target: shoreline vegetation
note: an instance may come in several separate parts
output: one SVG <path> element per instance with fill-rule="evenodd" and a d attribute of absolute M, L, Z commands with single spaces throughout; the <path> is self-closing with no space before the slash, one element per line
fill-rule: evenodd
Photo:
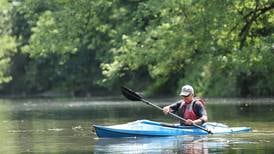
<path fill-rule="evenodd" d="M 17 99 L 27 99 L 25 100 L 32 99 L 54 99 L 70 99 L 83 100 L 90 101 L 88 100 L 108 101 L 123 100 L 127 101 L 127 99 L 120 93 L 115 94 L 111 95 L 104 93 L 100 93 L 94 94 L 96 93 L 85 95 L 74 95 L 70 93 L 64 93 L 48 92 L 46 93 L 35 94 L 23 95 L 0 95 L 0 99 L 6 99 L 10 100 Z M 207 103 L 212 104 L 240 104 L 245 106 L 246 107 L 253 104 L 274 104 L 274 97 L 203 97 Z M 155 101 L 156 104 L 161 104 L 164 102 L 174 102 L 180 99 L 180 97 L 176 95 L 177 96 L 171 95 L 159 95 L 147 96 L 141 95 L 144 96 L 146 99 Z"/>
<path fill-rule="evenodd" d="M 124 1 L 120 0 L 111 1 L 107 0 L 81 0 L 77 1 L 55 0 L 50 1 L 38 0 L 0 0 L 0 97 L 86 97 L 110 95 L 119 95 L 121 84 L 141 92 L 148 96 L 176 96 L 182 85 L 189 84 L 193 86 L 198 96 L 213 97 L 235 97 L 239 98 L 274 97 L 274 36 L 274 3 L 270 0 L 257 1 L 253 0 L 215 1 L 207 1 L 149 0 L 145 1 L 139 0 Z"/>

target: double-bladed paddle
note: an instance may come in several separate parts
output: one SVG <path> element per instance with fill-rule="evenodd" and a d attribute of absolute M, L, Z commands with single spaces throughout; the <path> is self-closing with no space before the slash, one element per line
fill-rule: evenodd
<path fill-rule="evenodd" d="M 129 89 L 125 87 L 121 87 L 121 91 L 124 96 L 128 99 L 134 101 L 140 101 L 146 103 L 146 104 L 154 107 L 162 111 L 164 110 L 160 107 L 144 99 L 138 94 L 130 89 Z M 192 125 L 209 133 L 210 134 L 214 134 L 209 130 L 207 130 L 207 129 L 196 124 L 192 124 Z M 171 112 L 168 113 L 168 114 L 183 121 L 185 121 L 187 120 Z"/>

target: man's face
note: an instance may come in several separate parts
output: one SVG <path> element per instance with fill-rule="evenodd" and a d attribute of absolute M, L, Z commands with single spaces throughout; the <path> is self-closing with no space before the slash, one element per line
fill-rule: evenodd
<path fill-rule="evenodd" d="M 187 96 L 183 96 L 184 101 L 187 102 L 191 102 L 192 100 L 192 95 L 191 94 Z"/>

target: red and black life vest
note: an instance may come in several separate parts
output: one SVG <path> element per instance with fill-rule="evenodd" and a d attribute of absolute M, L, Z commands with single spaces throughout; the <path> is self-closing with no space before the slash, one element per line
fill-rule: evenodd
<path fill-rule="evenodd" d="M 181 104 L 181 105 L 178 112 L 180 114 L 178 115 L 184 118 L 184 119 L 188 119 L 195 120 L 200 118 L 199 116 L 198 118 L 197 112 L 194 107 L 195 105 L 198 101 L 202 103 L 201 104 L 204 106 L 205 105 L 205 101 L 204 99 L 196 98 L 191 102 L 192 103 L 186 104 L 186 103 L 182 101 Z"/>
<path fill-rule="evenodd" d="M 196 102 L 194 99 L 192 102 L 188 104 L 184 103 L 182 109 L 183 107 L 182 112 L 183 112 L 182 114 L 184 118 L 184 119 L 188 119 L 195 120 L 199 118 L 194 110 L 194 103 L 196 103 Z"/>

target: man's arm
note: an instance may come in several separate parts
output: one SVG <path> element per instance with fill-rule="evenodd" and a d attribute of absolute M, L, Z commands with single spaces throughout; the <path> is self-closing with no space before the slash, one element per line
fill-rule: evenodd
<path fill-rule="evenodd" d="M 199 125 L 204 123 L 208 121 L 207 113 L 205 108 L 203 104 L 199 101 L 197 101 L 194 106 L 194 111 L 195 109 L 196 113 L 199 118 L 199 119 L 194 120 L 193 123 L 197 124 Z"/>
<path fill-rule="evenodd" d="M 179 101 L 177 102 L 172 104 L 164 107 L 163 110 L 164 113 L 167 114 L 171 112 L 177 111 L 179 108 L 181 104 L 181 102 Z"/>

